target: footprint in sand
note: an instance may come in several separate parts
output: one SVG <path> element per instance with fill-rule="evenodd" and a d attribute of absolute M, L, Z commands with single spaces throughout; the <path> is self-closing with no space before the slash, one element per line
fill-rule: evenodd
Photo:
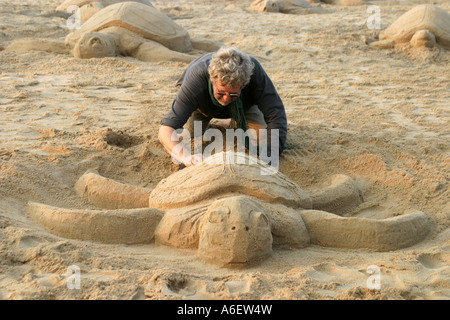
<path fill-rule="evenodd" d="M 449 267 L 450 265 L 450 253 L 446 252 L 440 252 L 438 253 L 429 253 L 421 254 L 418 258 L 418 262 L 423 266 L 428 269 L 438 269 L 444 267 Z"/>
<path fill-rule="evenodd" d="M 66 286 L 66 279 L 65 277 L 61 275 L 51 274 L 41 274 L 43 275 L 35 276 L 34 282 L 38 284 L 39 286 L 49 288 L 55 288 L 61 286 Z"/>
<path fill-rule="evenodd" d="M 252 283 L 253 283 L 252 279 L 247 279 L 247 277 L 235 279 L 229 277 L 221 278 L 214 278 L 209 281 L 202 281 L 190 278 L 188 275 L 174 274 L 167 277 L 162 281 L 161 288 L 161 292 L 168 296 L 177 297 L 190 300 L 205 299 L 234 299 L 239 298 L 251 292 Z"/>
<path fill-rule="evenodd" d="M 22 249 L 30 249 L 35 247 L 39 245 L 45 241 L 45 240 L 42 239 L 34 236 L 25 236 L 18 238 L 16 241 L 17 246 Z"/>
<path fill-rule="evenodd" d="M 225 285 L 231 297 L 241 294 L 250 292 L 251 286 L 251 282 L 249 281 L 231 280 L 225 282 Z"/>
<path fill-rule="evenodd" d="M 361 280 L 361 283 L 365 283 L 365 278 L 367 277 L 362 277 L 361 273 L 356 269 L 351 269 L 344 267 L 338 266 L 335 264 L 320 264 L 314 266 L 308 271 L 307 271 L 305 275 L 313 279 L 318 280 L 322 283 L 339 283 L 340 279 L 350 279 L 352 278 Z"/>
<path fill-rule="evenodd" d="M 173 274 L 166 278 L 161 285 L 161 292 L 167 296 L 178 297 L 184 299 L 190 300 L 205 299 L 217 299 L 217 297 L 207 291 L 206 288 L 207 286 L 205 282 L 189 278 L 188 276 L 179 274 Z"/>

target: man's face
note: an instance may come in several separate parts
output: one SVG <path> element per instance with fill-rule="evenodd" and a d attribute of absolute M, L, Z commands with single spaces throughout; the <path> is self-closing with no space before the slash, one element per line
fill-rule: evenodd
<path fill-rule="evenodd" d="M 222 85 L 221 81 L 217 81 L 213 83 L 214 95 L 216 99 L 222 106 L 226 106 L 237 99 L 241 93 L 242 87 L 243 86 L 239 86 L 231 87 Z"/>

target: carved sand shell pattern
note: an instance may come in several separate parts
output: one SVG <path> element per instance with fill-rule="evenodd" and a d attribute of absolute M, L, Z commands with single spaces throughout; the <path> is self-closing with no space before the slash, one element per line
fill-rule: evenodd
<path fill-rule="evenodd" d="M 160 182 L 153 191 L 150 197 L 149 206 L 163 210 L 187 205 L 207 199 L 212 199 L 218 195 L 229 194 L 246 194 L 268 202 L 279 203 L 294 207 L 300 207 L 306 209 L 312 208 L 311 199 L 308 194 L 286 176 L 267 165 L 256 159 L 248 158 L 237 153 L 234 154 L 225 152 L 213 156 L 207 159 L 202 163 L 177 172 Z M 229 158 L 231 154 L 235 158 Z"/>

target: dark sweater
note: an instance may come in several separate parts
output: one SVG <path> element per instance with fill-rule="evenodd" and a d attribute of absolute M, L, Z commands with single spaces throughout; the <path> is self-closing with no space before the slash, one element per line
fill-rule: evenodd
<path fill-rule="evenodd" d="M 176 84 L 181 86 L 174 100 L 171 108 L 164 118 L 161 120 L 161 124 L 177 129 L 181 129 L 195 110 L 199 109 L 206 115 L 212 118 L 231 118 L 230 113 L 227 107 L 219 107 L 213 104 L 208 89 L 208 82 L 209 76 L 208 67 L 213 53 L 209 53 L 192 61 L 182 75 Z M 279 153 L 281 154 L 284 149 L 287 133 L 287 121 L 283 103 L 270 79 L 260 64 L 255 58 L 251 57 L 254 67 L 252 76 L 249 84 L 244 87 L 241 92 L 245 113 L 252 105 L 257 105 L 263 114 L 269 129 L 279 129 Z M 270 150 L 270 130 L 268 130 L 268 150 Z"/>

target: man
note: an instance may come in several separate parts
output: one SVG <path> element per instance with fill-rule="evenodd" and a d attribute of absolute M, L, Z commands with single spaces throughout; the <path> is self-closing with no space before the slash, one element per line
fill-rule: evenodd
<path fill-rule="evenodd" d="M 172 137 L 175 130 L 180 129 L 184 126 L 194 135 L 194 121 L 200 121 L 203 134 L 209 126 L 211 119 L 231 119 L 231 126 L 245 130 L 252 129 L 268 129 L 266 138 L 267 148 L 265 152 L 267 157 L 271 157 L 271 135 L 278 136 L 276 143 L 276 153 L 281 154 L 285 146 L 287 131 L 287 121 L 283 103 L 270 79 L 257 60 L 234 48 L 228 47 L 223 47 L 215 53 L 209 53 L 192 61 L 176 84 L 181 86 L 169 112 L 162 120 L 158 138 L 165 148 L 174 158 L 188 166 L 197 162 L 196 157 L 190 154 L 186 156 L 181 148 L 175 148 L 180 142 Z"/>

